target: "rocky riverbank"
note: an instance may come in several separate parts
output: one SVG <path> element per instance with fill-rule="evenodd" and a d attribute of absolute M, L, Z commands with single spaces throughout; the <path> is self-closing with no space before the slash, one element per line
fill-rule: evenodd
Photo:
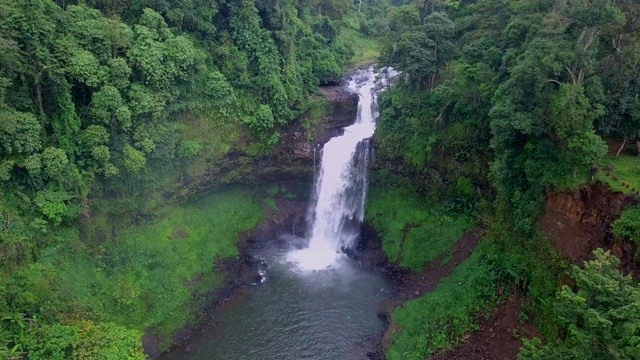
<path fill-rule="evenodd" d="M 226 281 L 224 286 L 209 293 L 199 316 L 200 321 L 195 324 L 188 325 L 175 334 L 174 339 L 175 347 L 164 356 L 158 348 L 158 342 L 152 334 L 153 329 L 148 329 L 143 338 L 145 353 L 152 359 L 165 357 L 170 358 L 173 353 L 186 351 L 190 351 L 191 347 L 190 343 L 199 337 L 204 332 L 218 325 L 216 318 L 218 311 L 223 311 L 226 305 L 242 300 L 251 287 L 261 284 L 262 277 L 261 272 L 265 264 L 252 255 L 259 249 L 269 244 L 283 233 L 300 235 L 304 233 L 306 218 L 306 211 L 308 204 L 308 197 L 303 194 L 297 194 L 296 199 L 277 198 L 273 199 L 278 211 L 267 207 L 263 209 L 266 215 L 267 220 L 239 239 L 238 246 L 239 254 L 238 258 L 218 259 L 215 264 L 215 268 L 226 275 Z M 292 192 L 301 188 L 297 182 L 289 182 L 279 183 L 280 186 L 287 187 Z"/>

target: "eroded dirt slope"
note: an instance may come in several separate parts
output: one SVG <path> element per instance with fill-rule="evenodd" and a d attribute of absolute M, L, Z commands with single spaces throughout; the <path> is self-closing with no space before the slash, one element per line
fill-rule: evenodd
<path fill-rule="evenodd" d="M 539 219 L 540 228 L 549 236 L 553 246 L 574 263 L 581 266 L 584 261 L 593 259 L 592 251 L 597 248 L 605 248 L 621 259 L 623 272 L 637 277 L 640 269 L 634 260 L 634 247 L 631 243 L 614 241 L 611 231 L 611 225 L 619 216 L 622 211 L 628 207 L 637 203 L 636 199 L 632 196 L 617 192 L 612 192 L 607 185 L 599 182 L 593 184 L 583 185 L 577 192 L 548 192 L 547 197 L 546 213 Z"/>

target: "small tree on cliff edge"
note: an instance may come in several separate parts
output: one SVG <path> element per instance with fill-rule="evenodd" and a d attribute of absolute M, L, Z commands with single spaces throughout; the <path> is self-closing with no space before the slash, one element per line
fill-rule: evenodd
<path fill-rule="evenodd" d="M 618 270 L 620 260 L 609 252 L 598 249 L 593 252 L 597 259 L 585 263 L 584 270 L 574 265 L 573 276 L 579 291 L 575 292 L 566 285 L 557 296 L 555 313 L 557 321 L 562 325 L 565 331 L 564 340 L 559 340 L 540 347 L 541 341 L 537 339 L 530 341 L 525 340 L 525 344 L 518 357 L 519 360 L 532 359 L 590 359 L 594 360 L 605 359 L 640 359 L 640 285 L 629 276 L 623 276 Z"/>

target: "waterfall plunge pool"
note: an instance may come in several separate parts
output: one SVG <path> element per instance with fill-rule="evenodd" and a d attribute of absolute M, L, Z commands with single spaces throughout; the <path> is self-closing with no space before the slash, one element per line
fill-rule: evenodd
<path fill-rule="evenodd" d="M 203 334 L 189 344 L 190 352 L 178 351 L 162 356 L 163 360 L 272 360 L 324 359 L 347 360 L 366 359 L 367 348 L 362 345 L 371 339 L 378 339 L 385 330 L 385 322 L 376 315 L 380 302 L 388 298 L 391 286 L 379 272 L 362 269 L 357 261 L 341 256 L 332 267 L 317 271 L 303 271 L 286 259 L 288 251 L 271 247 L 261 251 L 256 256 L 267 264 L 263 274 L 265 280 L 262 284 L 242 289 L 238 295 L 216 310 L 214 325 L 203 329 Z"/>
<path fill-rule="evenodd" d="M 321 166 L 317 172 L 313 197 L 309 209 L 307 249 L 266 248 L 254 255 L 266 265 L 263 270 L 264 282 L 260 285 L 245 290 L 216 310 L 215 324 L 204 330 L 204 334 L 189 345 L 189 352 L 174 352 L 163 356 L 163 360 L 190 360 L 219 359 L 229 360 L 314 359 L 351 360 L 367 358 L 365 344 L 380 337 L 385 328 L 385 322 L 377 316 L 379 303 L 390 296 L 390 285 L 379 272 L 363 270 L 359 264 L 342 253 L 342 249 L 354 247 L 363 220 L 368 180 L 369 140 L 375 129 L 377 92 L 385 86 L 373 69 L 357 71 L 348 87 L 359 95 L 358 112 L 354 124 L 346 128 L 344 134 L 334 137 L 323 147 Z"/>

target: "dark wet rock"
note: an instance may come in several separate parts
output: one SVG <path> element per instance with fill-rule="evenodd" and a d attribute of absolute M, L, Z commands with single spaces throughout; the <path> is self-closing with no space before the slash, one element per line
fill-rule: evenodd
<path fill-rule="evenodd" d="M 262 277 L 259 273 L 257 268 L 251 267 L 247 267 L 249 268 L 245 268 L 240 276 L 240 282 L 245 285 L 253 285 L 261 283 Z"/>
<path fill-rule="evenodd" d="M 375 268 L 383 266 L 387 263 L 388 259 L 386 255 L 382 249 L 367 249 L 363 254 L 361 258 L 361 263 L 367 268 Z"/>
<path fill-rule="evenodd" d="M 322 139 L 327 137 L 326 130 L 341 128 L 351 124 L 355 119 L 355 115 L 357 111 L 358 102 L 359 98 L 357 94 L 349 91 L 342 87 L 325 87 L 321 89 L 326 101 L 326 110 L 321 130 L 325 130 L 325 132 L 320 131 L 319 133 L 318 140 L 322 141 Z M 324 142 L 328 140 L 327 138 Z"/>
<path fill-rule="evenodd" d="M 388 318 L 389 324 L 387 328 L 380 341 L 380 352 L 383 354 L 387 353 L 393 341 L 393 335 L 396 333 L 401 331 L 402 329 L 398 323 L 391 317 Z"/>
<path fill-rule="evenodd" d="M 369 337 L 359 344 L 360 348 L 360 354 L 357 359 L 368 360 L 383 360 L 385 355 L 381 352 L 380 347 L 379 339 L 375 337 Z"/>
<path fill-rule="evenodd" d="M 147 358 L 153 359 L 157 357 L 162 353 L 158 347 L 159 340 L 154 334 L 155 328 L 151 327 L 146 329 L 143 335 L 142 340 L 142 344 L 144 353 L 149 357 Z"/>
<path fill-rule="evenodd" d="M 229 160 L 233 161 L 239 159 L 240 157 L 248 155 L 246 153 L 236 149 L 232 149 L 227 152 L 226 157 Z"/>
<path fill-rule="evenodd" d="M 189 339 L 193 336 L 196 330 L 197 329 L 192 326 L 186 326 L 180 330 L 175 336 L 175 340 L 176 339 L 181 342 L 184 342 Z"/>
<path fill-rule="evenodd" d="M 381 303 L 378 309 L 378 314 L 381 318 L 388 319 L 395 308 L 402 304 L 402 301 L 396 300 L 388 300 L 381 302 Z"/>
<path fill-rule="evenodd" d="M 267 214 L 270 220 L 258 226 L 252 233 L 250 241 L 260 243 L 266 240 L 279 239 L 284 235 L 298 237 L 300 242 L 305 242 L 302 238 L 306 232 L 306 219 L 308 204 L 308 193 L 306 196 L 296 199 L 276 198 L 274 201 L 278 210 L 266 210 Z"/>
<path fill-rule="evenodd" d="M 382 267 L 386 265 L 388 261 L 388 259 L 381 246 L 381 241 L 377 236 L 374 230 L 366 225 L 362 225 L 359 238 L 355 249 L 347 250 L 347 254 L 351 257 L 359 261 L 362 266 L 367 269 L 373 269 Z"/>

